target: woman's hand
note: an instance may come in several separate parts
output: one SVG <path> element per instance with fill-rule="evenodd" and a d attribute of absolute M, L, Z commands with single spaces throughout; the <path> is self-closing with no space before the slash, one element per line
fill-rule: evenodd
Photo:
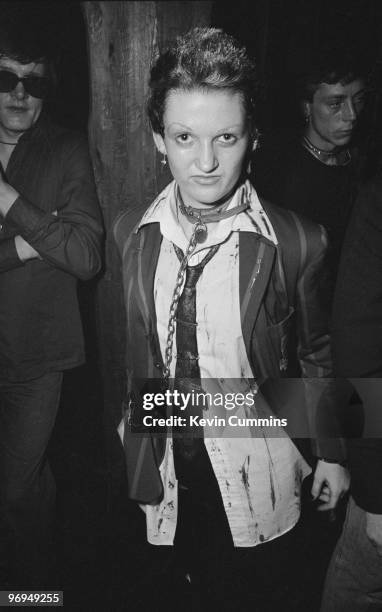
<path fill-rule="evenodd" d="M 311 491 L 313 498 L 318 499 L 322 502 L 317 510 L 324 511 L 331 510 L 335 508 L 340 498 L 344 496 L 348 490 L 350 485 L 350 476 L 348 470 L 339 464 L 326 462 L 320 459 L 318 461 L 314 475 L 313 485 Z"/>

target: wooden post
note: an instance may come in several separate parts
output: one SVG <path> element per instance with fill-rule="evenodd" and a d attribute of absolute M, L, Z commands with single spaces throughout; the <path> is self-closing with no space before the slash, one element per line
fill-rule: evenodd
<path fill-rule="evenodd" d="M 105 272 L 98 286 L 97 311 L 99 351 L 103 383 L 106 422 L 111 429 L 119 421 L 123 396 L 125 337 L 125 318 L 122 294 L 120 260 L 110 231 L 114 220 L 121 210 L 131 207 L 138 207 L 144 210 L 163 186 L 171 179 L 164 173 L 154 146 L 145 111 L 148 89 L 149 70 L 153 60 L 170 39 L 196 25 L 209 25 L 211 2 L 130 2 L 84 2 L 83 6 L 88 38 L 91 90 L 91 112 L 89 122 L 89 138 L 98 192 L 107 232 Z"/>

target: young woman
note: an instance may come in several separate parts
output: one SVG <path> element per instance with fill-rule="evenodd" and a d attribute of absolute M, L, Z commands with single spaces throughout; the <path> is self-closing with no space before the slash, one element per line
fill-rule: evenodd
<path fill-rule="evenodd" d="M 283 550 L 290 551 L 288 533 L 299 519 L 301 481 L 311 470 L 291 439 L 272 418 L 280 407 L 272 401 L 282 393 L 282 403 L 302 411 L 302 386 L 291 380 L 279 387 L 280 378 L 302 375 L 308 379 L 330 375 L 330 356 L 325 313 L 321 311 L 317 294 L 326 241 L 322 228 L 260 201 L 246 174 L 249 155 L 258 142 L 254 116 L 256 85 L 255 66 L 235 40 L 217 29 L 196 28 L 178 39 L 157 61 L 151 71 L 148 111 L 156 147 L 168 164 L 174 179 L 147 210 L 129 236 L 126 227 L 132 227 L 132 213 L 128 210 L 115 223 L 115 235 L 122 254 L 127 324 L 128 405 L 123 436 L 131 498 L 144 505 L 149 543 L 175 546 L 177 560 L 206 605 L 243 606 L 260 587 L 253 582 L 254 562 L 250 551 L 272 547 L 272 572 L 262 578 L 266 582 L 272 576 L 268 596 L 277 590 L 278 567 L 285 558 L 273 544 L 262 544 L 279 538 Z M 322 509 L 333 508 L 348 484 L 346 471 L 336 462 L 342 458 L 334 442 L 328 447 L 316 447 L 318 458 L 312 493 L 323 502 Z M 317 380 L 305 386 L 309 396 L 307 420 L 314 423 L 313 400 L 317 390 Z M 298 336 L 298 355 L 289 354 L 288 341 L 294 328 Z M 259 387 L 268 379 L 275 379 L 269 386 L 270 407 Z M 229 397 L 230 401 L 216 406 L 215 397 Z M 255 426 L 260 415 L 267 427 Z M 229 420 L 229 411 L 237 420 Z"/>

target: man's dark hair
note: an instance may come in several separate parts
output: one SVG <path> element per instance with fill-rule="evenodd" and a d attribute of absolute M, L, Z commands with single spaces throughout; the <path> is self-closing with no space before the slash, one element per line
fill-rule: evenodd
<path fill-rule="evenodd" d="M 187 33 L 178 37 L 172 45 L 158 58 L 151 71 L 150 84 L 151 93 L 148 103 L 148 113 L 152 129 L 156 132 L 163 135 L 163 117 L 167 95 L 172 90 L 181 90 L 188 91 L 193 89 L 218 90 L 227 90 L 242 95 L 244 107 L 254 132 L 255 95 L 257 90 L 257 81 L 254 61 L 249 58 L 245 49 L 231 36 L 219 29 L 211 28 L 194 28 Z"/>
<path fill-rule="evenodd" d="M 332 84 L 339 83 L 345 85 L 357 79 L 366 79 L 368 75 L 368 71 L 365 60 L 359 50 L 352 49 L 336 46 L 324 46 L 317 50 L 312 56 L 308 66 L 297 77 L 297 91 L 299 100 L 312 102 L 314 94 L 322 83 Z"/>
<path fill-rule="evenodd" d="M 49 29 L 40 16 L 42 14 L 36 10 L 32 10 L 34 5 L 39 3 L 17 3 L 0 2 L 0 10 L 1 14 L 0 27 L 0 58 L 5 57 L 17 61 L 22 64 L 34 63 L 43 63 L 46 68 L 46 76 L 51 79 L 52 85 L 56 85 L 56 54 L 54 50 L 54 41 L 49 38 Z"/>

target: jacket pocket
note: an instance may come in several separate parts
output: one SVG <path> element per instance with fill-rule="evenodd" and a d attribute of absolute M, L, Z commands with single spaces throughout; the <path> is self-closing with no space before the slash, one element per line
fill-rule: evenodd
<path fill-rule="evenodd" d="M 277 323 L 268 326 L 264 307 L 260 311 L 258 320 L 252 334 L 251 345 L 251 365 L 256 377 L 259 381 L 263 381 L 269 378 L 278 378 L 287 376 L 288 365 L 291 357 L 292 364 L 296 350 L 296 339 L 293 333 L 294 309 L 290 308 L 287 316 Z"/>
<path fill-rule="evenodd" d="M 267 327 L 266 331 L 268 350 L 270 351 L 274 365 L 280 373 L 286 372 L 288 368 L 289 354 L 291 349 L 290 342 L 290 335 L 292 324 L 293 324 L 295 311 L 293 307 L 290 307 L 288 315 L 278 323 Z"/>

